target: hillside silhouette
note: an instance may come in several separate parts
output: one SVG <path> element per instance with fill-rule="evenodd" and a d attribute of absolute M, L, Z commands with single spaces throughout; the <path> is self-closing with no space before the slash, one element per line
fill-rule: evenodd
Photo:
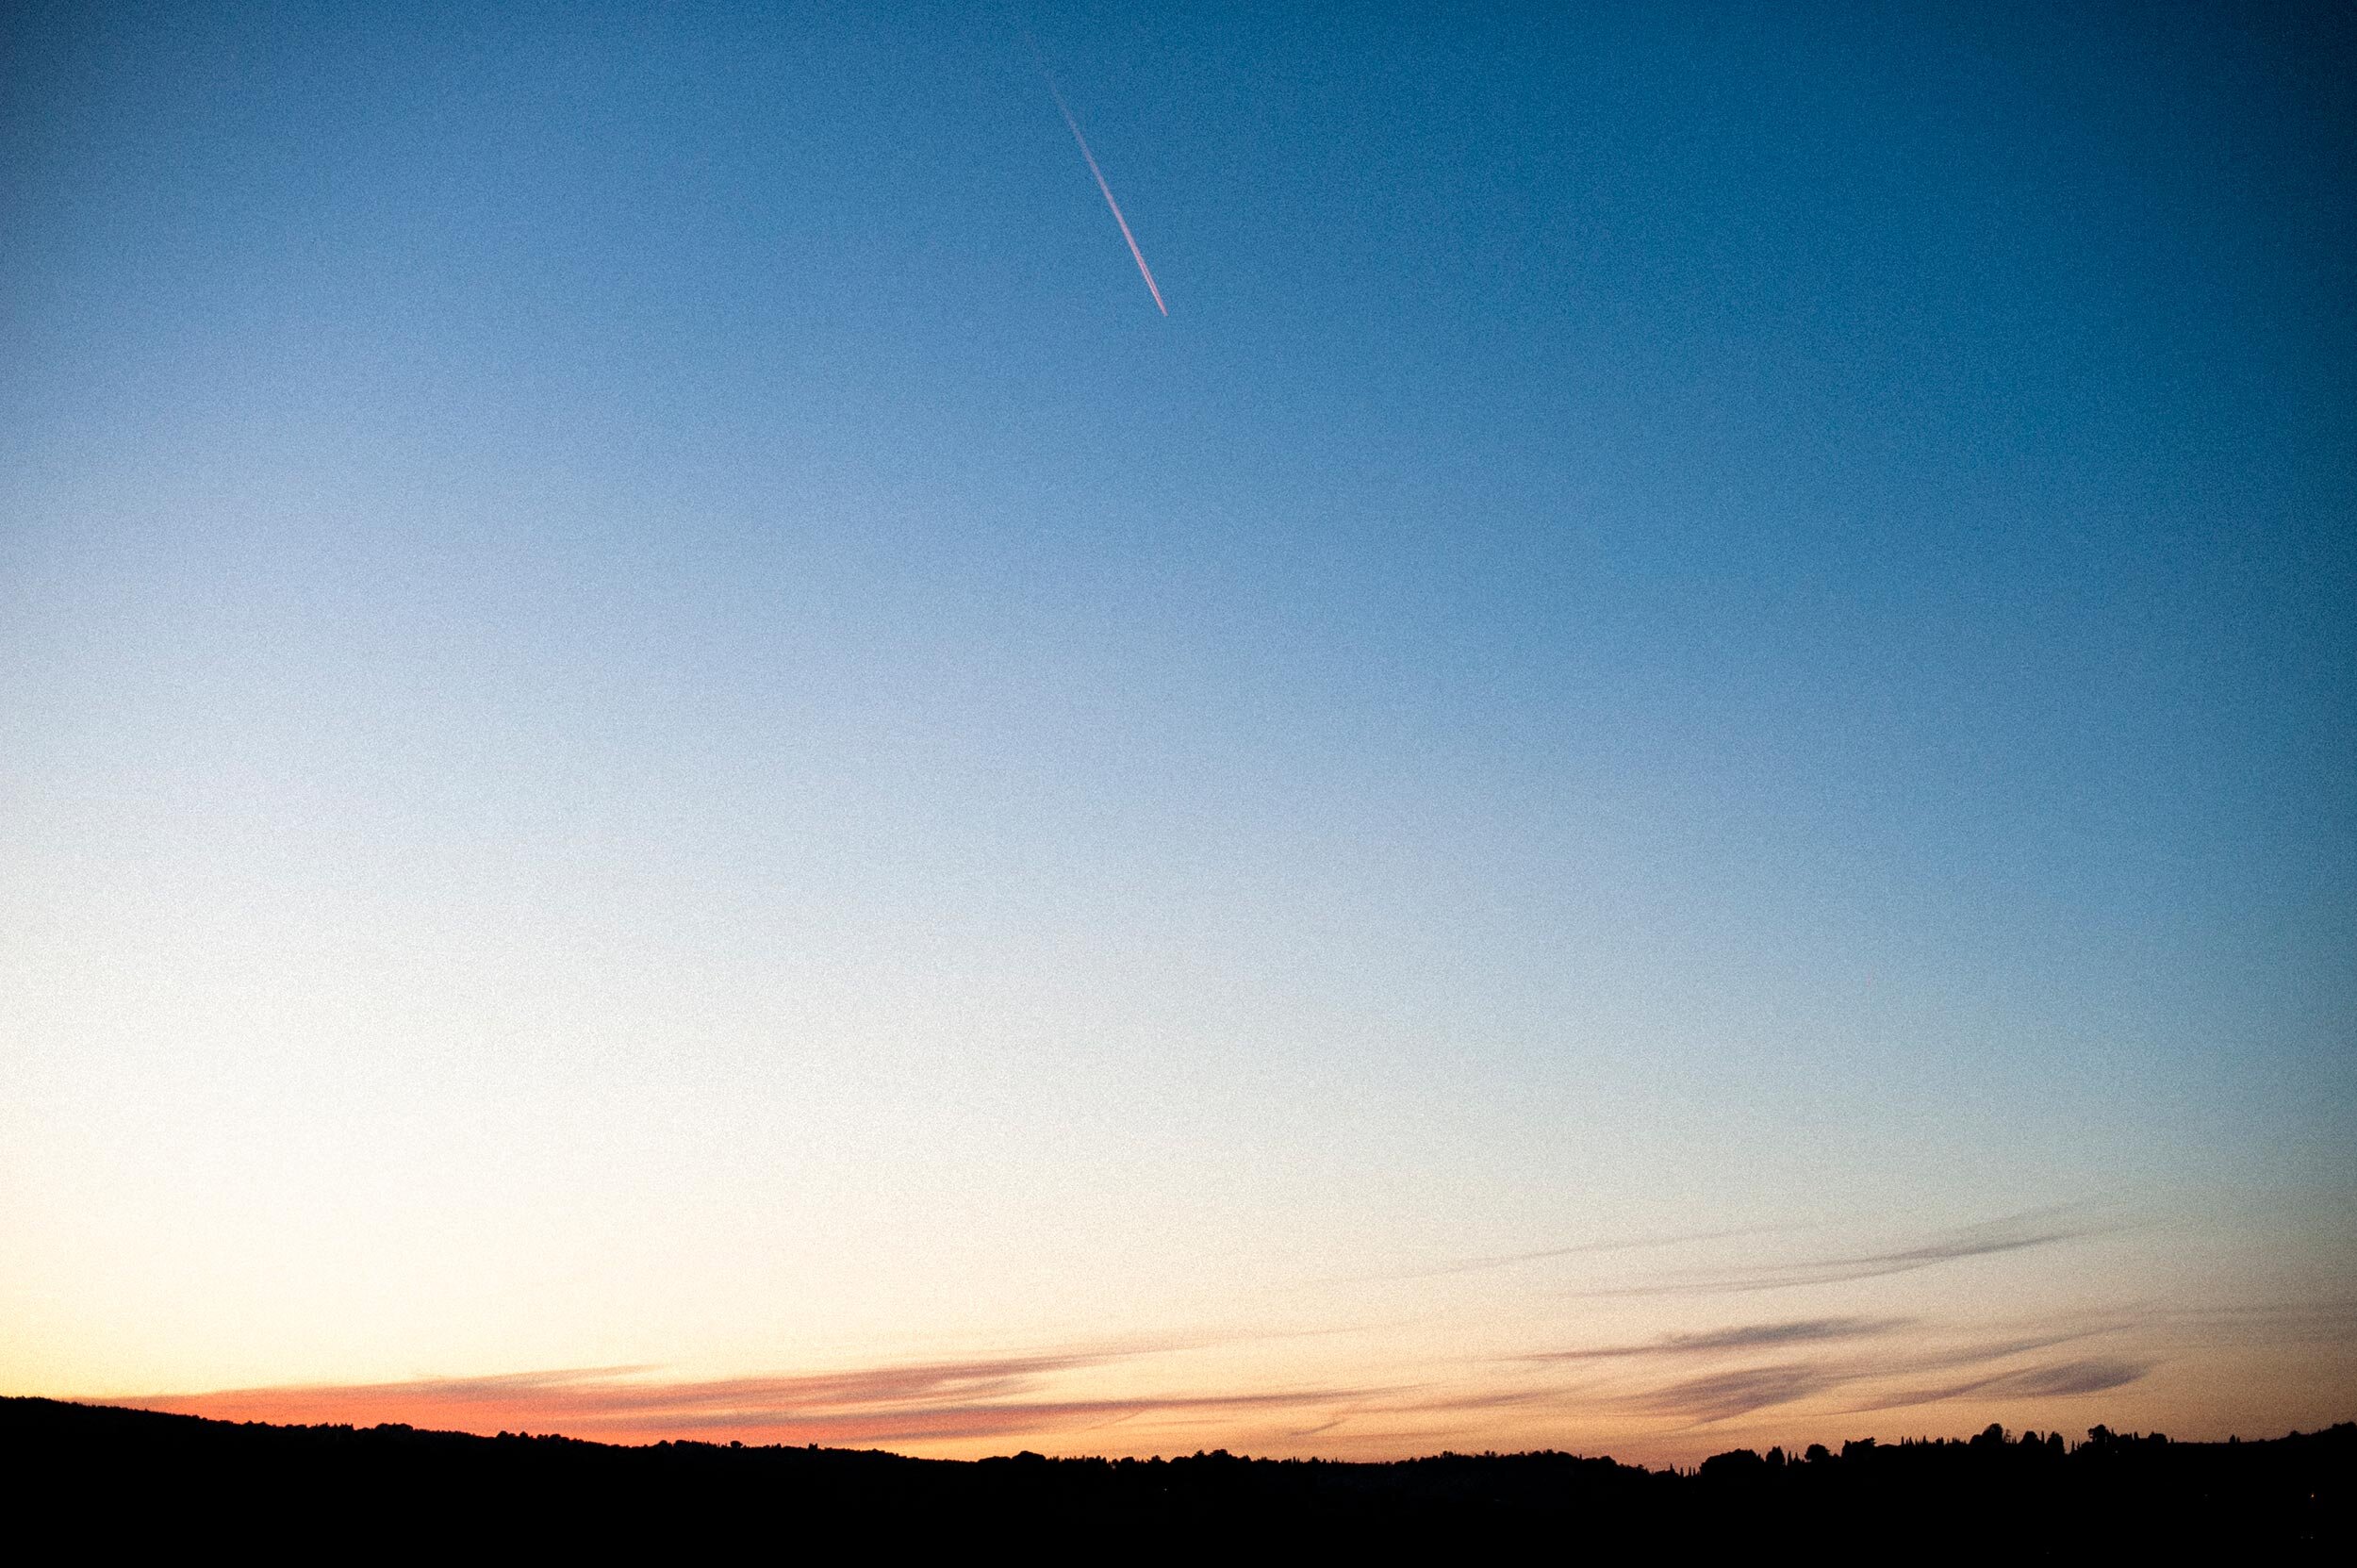
<path fill-rule="evenodd" d="M 1947 1558 L 1993 1552 L 2043 1558 L 2102 1551 L 2340 1554 L 2351 1543 L 2357 1423 L 2266 1441 L 2192 1444 L 2094 1429 L 2083 1440 L 1988 1429 L 1976 1438 L 1719 1453 L 1689 1472 L 1552 1452 L 1440 1456 L 1380 1463 L 1253 1460 L 1218 1452 L 1162 1460 L 1047 1459 L 1032 1453 L 969 1462 L 914 1459 L 882 1452 L 682 1443 L 623 1447 L 552 1436 L 482 1436 L 395 1427 L 268 1426 L 30 1398 L 0 1399 L 0 1461 L 23 1518 L 65 1519 L 113 1543 L 208 1541 L 336 1551 L 552 1545 L 868 1550 L 969 1543 L 1124 1557 L 1351 1543 L 1366 1547 L 1698 1554 L 1784 1546 Z"/>

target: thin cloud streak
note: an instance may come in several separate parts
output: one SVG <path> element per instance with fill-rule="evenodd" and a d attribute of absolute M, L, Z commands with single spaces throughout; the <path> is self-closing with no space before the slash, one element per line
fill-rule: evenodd
<path fill-rule="evenodd" d="M 1354 1277 L 1348 1282 L 1429 1279 L 1577 1256 L 1652 1249 L 1780 1232 L 1792 1227 L 1754 1226 L 1700 1231 L 1681 1232 L 1576 1244 L 1513 1253 L 1464 1259 L 1421 1268 Z"/>
<path fill-rule="evenodd" d="M 1008 1356 L 805 1375 L 688 1380 L 647 1379 L 643 1368 L 598 1368 L 370 1384 L 280 1387 L 125 1398 L 115 1403 L 230 1419 L 298 1423 L 401 1423 L 468 1429 L 539 1429 L 616 1441 L 763 1436 L 774 1441 L 862 1444 L 995 1438 L 1113 1424 L 1147 1416 L 1215 1415 L 1262 1411 L 1341 1420 L 1337 1408 L 1400 1394 L 1394 1387 L 1311 1387 L 1269 1391 L 1076 1398 L 1040 1397 L 1052 1377 L 1151 1352 L 1136 1347 Z"/>
<path fill-rule="evenodd" d="M 1967 1259 L 2049 1246 L 2126 1229 L 2118 1223 L 2056 1224 L 2052 1217 L 2069 1211 L 2046 1208 L 1968 1227 L 1929 1242 L 1885 1251 L 1834 1256 L 1665 1279 L 1648 1284 L 1594 1289 L 1574 1293 L 1584 1296 L 1608 1297 L 1749 1293 L 1810 1285 L 1849 1282 L 1912 1272 Z"/>
<path fill-rule="evenodd" d="M 1736 1370 L 1681 1380 L 1630 1401 L 1635 1408 L 1656 1414 L 1689 1417 L 1701 1425 L 1809 1397 L 1831 1390 L 1851 1379 L 1843 1374 L 1807 1363 L 1790 1363 Z"/>
<path fill-rule="evenodd" d="M 1649 1414 L 1686 1418 L 1698 1427 L 1835 1392 L 1839 1389 L 1922 1368 L 1854 1366 L 1803 1362 L 1737 1369 L 1677 1381 L 1627 1398 L 1626 1406 Z M 1911 1407 L 1967 1397 L 2052 1398 L 2104 1392 L 2139 1380 L 2151 1370 L 2151 1363 L 2117 1358 L 2087 1358 L 2006 1371 L 1941 1386 L 1896 1391 L 1845 1407 L 1844 1413 L 1862 1413 Z"/>
<path fill-rule="evenodd" d="M 1909 1318 L 1868 1318 L 1853 1316 L 1801 1320 L 1738 1327 L 1699 1333 L 1673 1333 L 1646 1344 L 1537 1353 L 1521 1359 L 1538 1362 L 1562 1362 L 1704 1354 L 1737 1349 L 1754 1349 L 1888 1334 L 1914 1324 Z"/>
<path fill-rule="evenodd" d="M 2330 1298 L 2319 1300 L 2247 1303 L 2217 1306 L 2164 1309 L 2149 1312 L 2145 1320 L 2156 1330 L 2185 1345 L 2293 1345 L 2347 1343 L 2357 1330 L 2357 1299 Z"/>
<path fill-rule="evenodd" d="M 649 1429 L 693 1436 L 722 1428 L 733 1432 L 789 1432 L 791 1441 L 905 1442 L 1020 1436 L 1058 1429 L 1090 1429 L 1156 1414 L 1173 1415 L 1326 1410 L 1376 1396 L 1386 1390 L 1347 1388 L 1312 1388 L 1277 1393 L 984 1403 L 824 1413 L 804 1411 L 734 1411 L 719 1423 L 698 1411 L 657 1417 L 645 1424 Z"/>
<path fill-rule="evenodd" d="M 1968 1346 L 1947 1353 L 1915 1360 L 1908 1367 L 1908 1371 L 1928 1372 L 1975 1365 L 2067 1345 L 2102 1334 L 2120 1331 L 2116 1324 L 2098 1327 L 2066 1330 Z"/>
<path fill-rule="evenodd" d="M 2090 1358 L 2012 1371 L 1944 1387 L 1900 1392 L 1850 1409 L 1859 1413 L 1935 1403 L 1972 1395 L 2024 1398 L 2069 1396 L 2108 1391 L 2141 1379 L 2152 1370 L 2152 1363 L 2111 1358 Z"/>
<path fill-rule="evenodd" d="M 1679 1379 L 1620 1397 L 1622 1406 L 1650 1414 L 1689 1419 L 1698 1427 L 1765 1408 L 1862 1385 L 1883 1384 L 2001 1362 L 2121 1329 L 2119 1325 L 2053 1330 L 1929 1351 L 1898 1351 L 1735 1369 Z M 2143 1376 L 2149 1364 L 2118 1358 L 2087 1358 L 2036 1367 L 2016 1367 L 1936 1386 L 1895 1391 L 1844 1408 L 1849 1414 L 1976 1395 L 2024 1398 L 2059 1396 L 2119 1386 Z M 1756 1327 L 1687 1337 L 1689 1342 L 1735 1346 L 1812 1343 L 1843 1338 L 1842 1319 Z M 1865 1335 L 1893 1331 L 1904 1324 L 1857 1319 Z M 1635 1347 L 1641 1354 L 1659 1348 Z"/>

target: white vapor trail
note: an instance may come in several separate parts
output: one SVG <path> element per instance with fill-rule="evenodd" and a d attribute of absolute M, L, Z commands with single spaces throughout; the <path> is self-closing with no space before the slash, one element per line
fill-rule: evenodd
<path fill-rule="evenodd" d="M 1145 257 L 1074 116 L 1063 97 L 1045 63 L 1040 62 L 1041 73 L 1057 106 L 1073 136 L 1116 222 L 1157 307 L 1167 318 L 1169 313 Z"/>

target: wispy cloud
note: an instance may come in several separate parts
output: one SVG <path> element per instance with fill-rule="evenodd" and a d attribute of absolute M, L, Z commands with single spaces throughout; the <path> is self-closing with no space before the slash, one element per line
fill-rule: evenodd
<path fill-rule="evenodd" d="M 1689 1355 L 1773 1347 L 1887 1334 L 1909 1326 L 1914 1319 L 1840 1316 L 1750 1325 L 1695 1333 L 1672 1333 L 1643 1344 L 1536 1353 L 1522 1359 L 1541 1362 L 1558 1362 Z"/>
<path fill-rule="evenodd" d="M 2156 1331 L 2184 1345 L 2281 1345 L 2320 1344 L 2345 1344 L 2357 1334 L 2357 1298 L 2316 1299 L 2152 1309 L 2143 1316 Z"/>
<path fill-rule="evenodd" d="M 619 1441 L 651 1441 L 664 1438 L 865 1444 L 983 1439 L 1086 1428 L 1156 1416 L 1173 1418 L 1261 1412 L 1295 1422 L 1310 1414 L 1330 1421 L 1340 1409 L 1398 1391 L 1391 1388 L 1317 1386 L 1264 1391 L 1181 1392 L 1105 1397 L 1056 1397 L 1057 1376 L 1147 1353 L 1140 1349 L 1096 1348 L 882 1366 L 816 1374 L 690 1380 L 651 1377 L 645 1368 L 615 1367 L 353 1385 L 311 1385 L 138 1397 L 117 1402 L 223 1418 L 299 1423 L 405 1424 L 471 1430 L 530 1429 Z"/>
<path fill-rule="evenodd" d="M 2121 1230 L 2122 1224 L 2073 1217 L 2075 1210 L 2045 1209 L 1976 1224 L 1905 1246 L 1757 1264 L 1738 1268 L 1670 1276 L 1650 1283 L 1597 1289 L 1580 1294 L 1602 1296 L 1635 1296 L 1686 1294 L 1735 1294 L 1859 1280 L 1912 1272 L 1967 1259 L 2052 1246 Z"/>
<path fill-rule="evenodd" d="M 2103 1392 L 2139 1380 L 2152 1369 L 2149 1362 L 2109 1358 L 2091 1358 L 2015 1370 L 1945 1386 L 1896 1392 L 1852 1408 L 1861 1411 L 1904 1408 L 1974 1395 L 2022 1398 L 2066 1396 Z"/>
<path fill-rule="evenodd" d="M 2151 1369 L 2148 1363 L 2120 1358 L 2091 1358 L 1994 1371 L 1958 1380 L 1890 1390 L 1893 1381 L 1988 1365 L 2118 1329 L 2118 1325 L 2068 1329 L 1931 1349 L 1896 1347 L 1799 1362 L 1738 1368 L 1673 1380 L 1620 1396 L 1623 1406 L 1651 1414 L 1680 1417 L 1698 1427 L 1767 1408 L 1849 1389 L 1884 1387 L 1885 1391 L 1845 1407 L 1849 1412 L 1890 1409 L 1971 1395 L 2042 1398 L 2102 1391 L 2134 1381 Z M 1687 1337 L 1688 1342 L 1736 1347 L 1820 1343 L 1894 1332 L 1902 1324 L 1866 1319 L 1856 1334 L 1843 1331 L 1848 1320 L 1830 1318 Z M 1637 1347 L 1637 1354 L 1674 1353 L 1667 1340 L 1653 1347 Z"/>
<path fill-rule="evenodd" d="M 1578 1395 L 1586 1385 L 1545 1384 L 1485 1388 L 1432 1395 L 1414 1395 L 1403 1399 L 1386 1399 L 1379 1408 L 1386 1413 L 1413 1412 L 1459 1412 L 1506 1410 L 1560 1403 Z"/>
<path fill-rule="evenodd" d="M 2097 1326 L 2056 1329 L 1995 1341 L 1983 1341 L 1911 1358 L 1904 1370 L 1918 1372 L 1929 1372 L 1986 1363 L 2077 1342 L 2096 1335 L 2119 1331 L 2120 1324 L 2105 1324 Z"/>
<path fill-rule="evenodd" d="M 1662 1248 L 1772 1233 L 1792 1229 L 1788 1227 L 1754 1226 L 1738 1228 L 1665 1233 L 1591 1241 L 1525 1251 L 1460 1259 L 1417 1268 L 1392 1271 L 1354 1278 L 1354 1282 L 1376 1279 L 1429 1279 L 1583 1256 Z"/>
<path fill-rule="evenodd" d="M 1648 1413 L 1684 1417 L 1698 1423 L 1715 1421 L 1817 1395 L 1851 1380 L 1848 1375 L 1818 1365 L 1796 1363 L 1739 1369 L 1680 1380 L 1639 1396 L 1629 1402 Z"/>
<path fill-rule="evenodd" d="M 2130 1308 L 2102 1319 L 2023 1321 L 1974 1329 L 1907 1317 L 1833 1312 L 1741 1321 L 1618 1343 L 1545 1349 L 1422 1378 L 1400 1367 L 1357 1369 L 1276 1387 L 1263 1378 L 1212 1381 L 1155 1359 L 1231 1340 L 1237 1336 L 1066 1344 L 1011 1353 L 764 1376 L 686 1379 L 648 1366 L 607 1366 L 388 1382 L 247 1389 L 122 1399 L 118 1402 L 234 1419 L 547 1431 L 620 1442 L 685 1438 L 839 1445 L 994 1444 L 1077 1449 L 1083 1434 L 1124 1426 L 1140 1434 L 1216 1433 L 1220 1443 L 1316 1440 L 1321 1451 L 1377 1443 L 1380 1429 L 1413 1422 L 1419 1443 L 1439 1431 L 1566 1430 L 1655 1417 L 1695 1428 L 1807 1401 L 1821 1411 L 1885 1410 L 1968 1397 L 2044 1400 L 2102 1392 L 2134 1382 L 2184 1345 L 2183 1339 L 2330 1335 L 2351 1320 L 2350 1303 L 2338 1300 L 2203 1310 Z M 1816 1279 L 1860 1279 L 2052 1245 L 2118 1228 L 2047 1210 L 1911 1242 L 1689 1277 L 1656 1289 L 1757 1290 Z M 1673 1244 L 1655 1238 L 1556 1252 Z M 2126 1335 L 2101 1348 L 2080 1342 Z"/>

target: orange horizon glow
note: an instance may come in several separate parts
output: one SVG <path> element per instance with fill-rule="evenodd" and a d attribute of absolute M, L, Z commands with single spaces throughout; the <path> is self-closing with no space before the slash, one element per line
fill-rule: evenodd
<path fill-rule="evenodd" d="M 1220 1448 L 1259 1457 L 1383 1461 L 1445 1451 L 1567 1451 L 1650 1465 L 1687 1465 L 1725 1449 L 1973 1433 L 1993 1421 L 2013 1429 L 2059 1430 L 2074 1440 L 2096 1423 L 2200 1441 L 2268 1437 L 2349 1417 L 2325 1389 L 2287 1402 L 2287 1383 L 2302 1369 L 2298 1358 L 2249 1362 L 2245 1371 L 2294 1419 L 2271 1422 L 2256 1411 L 2225 1420 L 2182 1393 L 2154 1399 L 2142 1364 L 2118 1358 L 2057 1355 L 2064 1335 L 1986 1346 L 1985 1360 L 2010 1370 L 1975 1376 L 1955 1388 L 1889 1395 L 1929 1369 L 1969 1362 L 1974 1353 L 1917 1345 L 1809 1387 L 1809 1362 L 1752 1365 L 1678 1345 L 1597 1350 L 1596 1357 L 1660 1354 L 1722 1369 L 1643 1389 L 1501 1365 L 1459 1384 L 1298 1379 L 1276 1385 L 1162 1376 L 1140 1385 L 1120 1368 L 1165 1351 L 1083 1348 L 772 1376 L 676 1378 L 647 1367 L 614 1367 L 338 1385 L 298 1385 L 104 1397 L 89 1401 L 229 1421 L 542 1434 L 626 1445 L 679 1442 L 887 1449 L 916 1457 L 971 1459 L 1028 1449 L 1064 1456 L 1146 1457 Z M 1753 1405 L 1711 1405 L 1748 1386 L 1769 1388 Z M 1753 1337 L 1799 1340 L 1812 1325 L 1795 1323 Z"/>
<path fill-rule="evenodd" d="M 1320 1308 L 1335 1281 L 1307 1283 L 1279 1296 L 1295 1315 L 1167 1323 L 1160 1332 L 1115 1338 L 1031 1338 L 894 1359 L 888 1335 L 869 1336 L 870 1361 L 852 1345 L 802 1370 L 737 1372 L 762 1351 L 750 1345 L 696 1362 L 613 1360 L 484 1375 L 170 1384 L 114 1377 L 112 1393 L 90 1395 L 92 1378 L 44 1377 L 39 1393 L 226 1420 L 549 1433 L 625 1445 L 676 1441 L 884 1448 L 919 1457 L 971 1459 L 1015 1451 L 1139 1458 L 1217 1448 L 1273 1458 L 1386 1461 L 1439 1452 L 1555 1450 L 1682 1466 L 1724 1449 L 1977 1432 L 1989 1425 L 2078 1435 L 2096 1424 L 2200 1440 L 2269 1436 L 2350 1417 L 2357 1364 L 2347 1349 L 2353 1304 L 2327 1295 L 2275 1304 L 2099 1306 L 2024 1296 L 2065 1249 L 2084 1254 L 2074 1279 L 2092 1280 L 2098 1254 L 2134 1279 L 2168 1239 L 2118 1213 L 2052 1206 L 1939 1231 L 1805 1242 L 1786 1232 L 1660 1232 L 1360 1274 Z"/>
<path fill-rule="evenodd" d="M 89 1398 L 77 1402 L 240 1423 L 368 1428 L 384 1425 L 480 1435 L 555 1436 L 624 1447 L 674 1443 L 886 1450 L 915 1458 L 970 1460 L 1032 1450 L 1057 1457 L 1147 1458 L 1222 1448 L 1248 1457 L 1380 1462 L 1450 1451 L 1561 1451 L 1653 1466 L 1691 1465 L 1711 1453 L 1777 1443 L 1794 1453 L 1810 1442 L 1833 1446 L 1860 1436 L 1889 1443 L 1904 1436 L 1967 1437 L 1988 1424 L 1983 1420 L 1921 1420 L 1904 1424 L 1794 1420 L 1782 1423 L 1775 1437 L 1733 1431 L 1719 1439 L 1671 1444 L 1599 1435 L 1594 1441 L 1542 1436 L 1503 1447 L 1478 1439 L 1417 1444 L 1383 1435 L 1312 1444 L 1256 1442 L 1218 1422 L 1200 1423 L 1148 1443 L 1124 1443 L 1115 1434 L 1144 1411 L 1193 1409 L 1198 1416 L 1293 1408 L 1300 1395 L 1210 1396 L 1190 1400 L 1069 1400 L 912 1411 L 894 1418 L 818 1412 L 751 1417 L 717 1414 L 701 1421 L 596 1412 L 558 1391 L 521 1388 L 505 1399 L 392 1384 L 335 1388 L 253 1389 L 191 1395 Z M 2009 1430 L 2058 1430 L 2073 1442 L 2097 1422 L 2124 1430 L 2167 1430 L 2179 1441 L 2258 1440 L 2329 1426 L 2330 1420 L 2218 1430 L 2166 1419 L 2129 1424 L 2092 1405 L 2072 1419 L 2003 1422 Z"/>

